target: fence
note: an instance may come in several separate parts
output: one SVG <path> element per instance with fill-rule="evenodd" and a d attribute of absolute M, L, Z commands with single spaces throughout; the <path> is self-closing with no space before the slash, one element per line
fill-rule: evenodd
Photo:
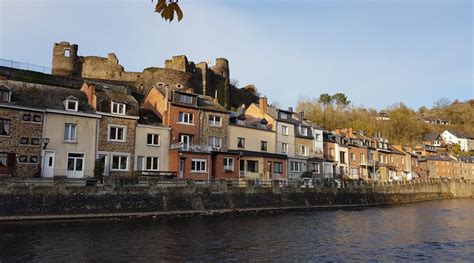
<path fill-rule="evenodd" d="M 51 68 L 37 65 L 29 63 L 22 62 L 10 60 L 2 59 L 0 57 L 0 66 L 14 68 L 18 69 L 34 71 L 43 73 L 47 74 L 51 74 L 52 70 Z"/>

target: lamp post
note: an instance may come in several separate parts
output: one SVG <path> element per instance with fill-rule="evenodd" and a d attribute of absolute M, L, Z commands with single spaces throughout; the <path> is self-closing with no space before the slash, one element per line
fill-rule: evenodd
<path fill-rule="evenodd" d="M 43 150 L 45 150 L 50 141 L 50 138 L 43 138 Z"/>

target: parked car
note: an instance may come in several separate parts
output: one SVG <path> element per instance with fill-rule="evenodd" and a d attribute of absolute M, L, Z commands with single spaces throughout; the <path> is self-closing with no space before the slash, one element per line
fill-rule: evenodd
<path fill-rule="evenodd" d="M 301 188 L 314 188 L 313 182 L 311 178 L 302 178 L 301 184 Z"/>

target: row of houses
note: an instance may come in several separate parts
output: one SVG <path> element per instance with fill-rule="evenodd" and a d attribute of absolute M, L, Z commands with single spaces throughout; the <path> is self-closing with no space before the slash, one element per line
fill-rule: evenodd
<path fill-rule="evenodd" d="M 144 174 L 174 173 L 178 178 L 200 180 L 224 179 L 257 180 L 291 180 L 303 177 L 355 179 L 388 181 L 397 180 L 411 180 L 430 168 L 421 169 L 419 156 L 403 147 L 391 145 L 379 134 L 373 138 L 351 129 L 341 129 L 331 132 L 325 130 L 305 119 L 303 112 L 294 112 L 292 108 L 282 110 L 269 105 L 265 97 L 260 98 L 258 102 L 242 107 L 234 112 L 228 111 L 218 103 L 217 98 L 193 93 L 190 89 L 169 86 L 159 83 L 148 88 L 146 94 L 133 94 L 127 87 L 86 80 L 81 87 L 74 89 L 3 79 L 0 83 L 0 175 L 20 177 L 42 177 L 65 176 L 71 178 L 78 178 L 98 176 L 129 176 L 135 174 Z M 474 174 L 473 167 L 467 175 Z"/>

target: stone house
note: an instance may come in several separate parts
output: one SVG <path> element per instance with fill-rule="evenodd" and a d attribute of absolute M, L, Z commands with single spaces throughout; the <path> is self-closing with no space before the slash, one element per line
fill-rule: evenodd
<path fill-rule="evenodd" d="M 253 116 L 244 114 L 246 112 L 239 112 L 231 115 L 228 131 L 228 139 L 229 151 L 238 154 L 239 158 L 239 178 L 244 181 L 247 180 L 256 180 L 257 183 L 269 182 L 269 180 L 287 180 L 287 156 L 283 154 L 279 154 L 275 153 L 276 145 L 275 132 L 269 125 L 265 118 L 257 118 Z"/>
<path fill-rule="evenodd" d="M 41 164 L 42 146 L 47 142 L 43 138 L 42 129 L 43 131 L 44 110 L 41 106 L 41 100 L 36 97 L 36 89 L 32 89 L 25 93 L 24 90 L 30 86 L 21 82 L 5 80 L 0 80 L 0 176 L 29 177 L 41 177 Z"/>
<path fill-rule="evenodd" d="M 154 173 L 162 171 L 169 171 L 169 159 L 170 137 L 170 128 L 164 127 L 162 121 L 154 111 L 146 109 L 139 109 L 139 118 L 136 129 L 134 169 L 139 173 Z"/>
<path fill-rule="evenodd" d="M 134 169 L 135 139 L 136 126 L 139 118 L 139 111 L 138 103 L 126 87 L 90 82 L 85 82 L 80 90 L 86 94 L 89 104 L 97 114 L 101 116 L 98 132 L 97 163 L 100 167 L 102 175 L 107 176 L 112 175 L 123 176 L 130 175 Z"/>

